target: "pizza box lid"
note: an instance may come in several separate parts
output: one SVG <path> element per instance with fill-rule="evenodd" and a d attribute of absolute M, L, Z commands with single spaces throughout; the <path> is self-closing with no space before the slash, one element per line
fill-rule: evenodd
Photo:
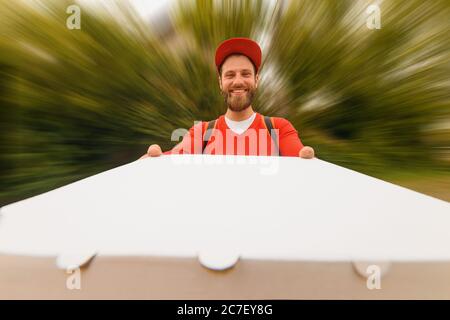
<path fill-rule="evenodd" d="M 240 259 L 299 261 L 450 261 L 450 204 L 445 202 L 318 159 L 309 160 L 291 157 L 224 156 L 198 155 L 170 155 L 136 161 L 28 199 L 2 207 L 0 211 L 0 254 L 45 257 L 55 257 L 59 267 L 78 266 L 90 260 L 94 255 L 123 256 L 197 257 L 201 264 L 210 269 L 222 270 L 231 267 Z"/>

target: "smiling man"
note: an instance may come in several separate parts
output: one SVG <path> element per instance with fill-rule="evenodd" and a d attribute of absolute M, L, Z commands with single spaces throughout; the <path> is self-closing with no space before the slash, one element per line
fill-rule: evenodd
<path fill-rule="evenodd" d="M 221 43 L 216 50 L 215 61 L 218 73 L 219 86 L 227 107 L 226 113 L 215 120 L 207 122 L 200 122 L 196 124 L 184 135 L 183 140 L 171 150 L 163 153 L 160 147 L 155 144 L 150 146 L 147 152 L 142 158 L 159 156 L 163 154 L 216 154 L 239 155 L 274 155 L 298 157 L 309 159 L 314 158 L 314 151 L 311 147 L 303 146 L 296 130 L 288 120 L 281 118 L 264 116 L 254 111 L 252 105 L 259 81 L 259 70 L 262 59 L 262 53 L 258 44 L 249 38 L 231 38 Z"/>

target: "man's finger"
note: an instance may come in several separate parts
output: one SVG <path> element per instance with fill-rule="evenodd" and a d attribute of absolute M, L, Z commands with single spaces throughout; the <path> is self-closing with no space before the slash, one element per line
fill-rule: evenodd
<path fill-rule="evenodd" d="M 306 159 L 310 159 L 314 158 L 315 154 L 314 149 L 308 146 L 305 146 L 300 150 L 299 155 L 300 157 Z"/>
<path fill-rule="evenodd" d="M 148 148 L 147 155 L 151 157 L 157 157 L 162 155 L 162 151 L 159 145 L 155 144 L 153 144 Z"/>

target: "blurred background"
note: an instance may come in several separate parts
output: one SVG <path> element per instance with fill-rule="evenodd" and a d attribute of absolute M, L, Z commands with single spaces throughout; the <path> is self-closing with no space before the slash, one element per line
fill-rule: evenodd
<path fill-rule="evenodd" d="M 349 0 L 186 1 L 64 1 L 0 1 L 0 206 L 26 198 L 135 160 L 145 153 L 149 144 L 158 143 L 166 151 L 176 143 L 169 140 L 175 128 L 190 128 L 195 120 L 211 120 L 224 113 L 226 109 L 219 93 L 213 59 L 216 46 L 228 37 L 245 36 L 258 41 L 263 49 L 262 81 L 254 108 L 265 115 L 286 117 L 297 129 L 304 144 L 314 147 L 319 158 L 450 202 L 450 0 L 385 0 L 381 1 Z M 81 29 L 67 29 L 67 6 L 77 4 L 81 10 Z M 370 4 L 377 4 L 381 11 L 381 29 L 369 29 L 366 24 L 368 17 L 366 10 Z"/>

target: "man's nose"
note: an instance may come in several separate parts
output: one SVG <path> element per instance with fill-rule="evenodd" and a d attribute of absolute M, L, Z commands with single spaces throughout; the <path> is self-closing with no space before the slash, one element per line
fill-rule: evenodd
<path fill-rule="evenodd" d="M 242 76 L 238 75 L 236 75 L 236 76 L 233 80 L 232 86 L 234 87 L 237 86 L 244 86 L 244 80 Z"/>

